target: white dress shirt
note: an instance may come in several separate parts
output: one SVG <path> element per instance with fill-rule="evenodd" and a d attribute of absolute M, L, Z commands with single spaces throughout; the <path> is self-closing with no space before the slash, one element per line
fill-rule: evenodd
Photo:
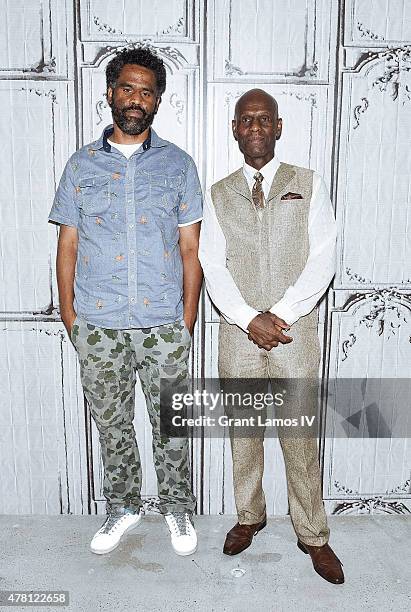
<path fill-rule="evenodd" d="M 305 266 L 295 284 L 288 287 L 281 299 L 270 308 L 271 312 L 281 318 L 290 326 L 313 309 L 326 290 L 335 272 L 336 223 L 327 188 L 322 178 L 314 171 L 312 194 L 308 218 L 309 254 Z M 204 271 L 206 286 L 211 299 L 228 323 L 237 325 L 245 331 L 251 321 L 259 312 L 246 303 L 226 266 L 226 240 L 215 211 L 211 195 L 211 189 L 207 189 L 200 237 L 199 258 Z M 275 156 L 260 171 L 264 178 L 262 186 L 266 200 L 272 183 L 280 164 L 279 159 Z M 251 192 L 256 170 L 244 162 L 243 172 Z"/>

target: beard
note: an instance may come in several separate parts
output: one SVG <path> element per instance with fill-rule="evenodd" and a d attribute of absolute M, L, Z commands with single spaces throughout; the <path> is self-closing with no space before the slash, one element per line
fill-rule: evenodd
<path fill-rule="evenodd" d="M 156 112 L 148 113 L 141 106 L 136 105 L 120 108 L 113 102 L 111 107 L 113 119 L 122 132 L 128 135 L 138 135 L 144 132 L 153 122 Z M 138 117 L 126 115 L 128 110 L 140 111 L 142 115 Z"/>

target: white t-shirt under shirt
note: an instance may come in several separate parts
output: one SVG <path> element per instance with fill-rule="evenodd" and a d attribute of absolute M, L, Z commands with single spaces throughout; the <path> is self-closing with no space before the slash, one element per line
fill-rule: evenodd
<path fill-rule="evenodd" d="M 140 148 L 142 143 L 123 144 L 119 144 L 114 142 L 109 139 L 107 139 L 108 143 L 112 146 L 118 150 L 128 159 L 130 158 L 132 154 Z"/>

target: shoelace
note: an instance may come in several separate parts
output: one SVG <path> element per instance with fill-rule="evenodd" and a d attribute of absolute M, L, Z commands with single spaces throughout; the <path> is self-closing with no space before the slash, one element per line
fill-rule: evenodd
<path fill-rule="evenodd" d="M 116 530 L 119 525 L 126 517 L 126 515 L 120 515 L 122 516 L 111 514 L 109 514 L 105 522 L 101 528 L 100 531 L 101 534 L 109 534 Z"/>
<path fill-rule="evenodd" d="M 187 535 L 190 522 L 188 513 L 172 513 L 171 516 L 175 519 L 172 523 L 172 527 L 175 535 Z"/>

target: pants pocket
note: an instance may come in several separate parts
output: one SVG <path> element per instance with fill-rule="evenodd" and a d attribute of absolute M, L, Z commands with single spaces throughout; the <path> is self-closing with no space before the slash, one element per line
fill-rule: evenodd
<path fill-rule="evenodd" d="M 183 328 L 182 334 L 187 340 L 187 341 L 191 342 L 191 335 L 189 330 L 183 318 L 180 322 Z"/>

